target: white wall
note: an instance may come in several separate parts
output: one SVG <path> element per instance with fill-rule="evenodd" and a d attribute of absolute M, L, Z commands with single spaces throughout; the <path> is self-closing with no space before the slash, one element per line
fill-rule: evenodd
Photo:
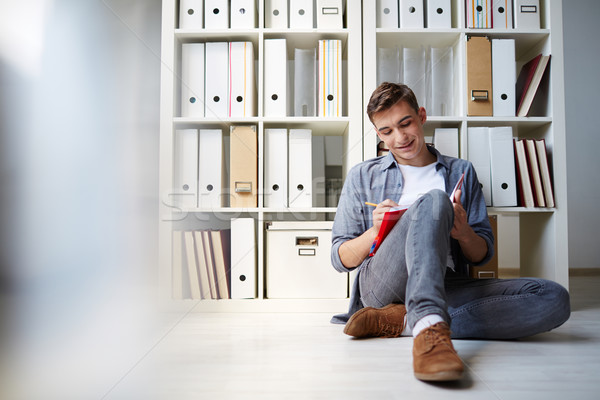
<path fill-rule="evenodd" d="M 566 122 L 567 136 L 567 154 L 569 241 L 569 268 L 600 268 L 600 213 L 598 209 L 600 205 L 600 162 L 596 154 L 600 149 L 600 129 L 598 118 L 600 91 L 600 80 L 599 75 L 600 57 L 600 4 L 597 0 L 572 0 L 563 2 L 563 12 Z"/>

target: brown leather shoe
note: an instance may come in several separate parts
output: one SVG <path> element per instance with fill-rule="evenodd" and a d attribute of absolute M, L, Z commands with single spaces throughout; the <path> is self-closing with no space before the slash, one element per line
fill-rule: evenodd
<path fill-rule="evenodd" d="M 448 324 L 445 322 L 440 322 L 432 326 L 421 331 L 418 336 L 414 339 L 413 350 L 413 360 L 414 374 L 417 379 L 428 381 L 446 381 L 457 380 L 462 378 L 464 368 L 462 361 L 459 357 L 454 348 L 450 338 L 451 334 Z"/>
<path fill-rule="evenodd" d="M 402 304 L 390 304 L 382 308 L 366 307 L 356 312 L 348 321 L 344 329 L 344 333 L 358 338 L 377 337 L 399 337 L 404 329 L 405 325 L 404 320 L 406 313 L 406 307 Z"/>

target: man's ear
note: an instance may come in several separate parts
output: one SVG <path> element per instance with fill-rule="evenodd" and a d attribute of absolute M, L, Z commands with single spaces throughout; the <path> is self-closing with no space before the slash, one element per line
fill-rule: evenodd
<path fill-rule="evenodd" d="M 424 107 L 420 107 L 418 111 L 418 116 L 421 123 L 422 124 L 426 123 L 427 117 L 426 111 Z"/>

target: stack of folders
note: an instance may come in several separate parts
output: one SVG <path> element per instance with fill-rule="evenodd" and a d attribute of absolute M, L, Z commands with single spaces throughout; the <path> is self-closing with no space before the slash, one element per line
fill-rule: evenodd
<path fill-rule="evenodd" d="M 517 206 L 517 188 L 512 127 L 469 127 L 467 133 L 467 158 L 473 165 L 480 183 L 487 206 L 502 207 L 508 207 Z"/>
<path fill-rule="evenodd" d="M 454 115 L 454 82 L 453 47 L 421 47 L 389 48 L 377 48 L 377 80 L 378 84 L 385 82 L 402 82 L 409 86 L 415 94 L 419 105 L 426 108 L 429 115 L 444 116 Z"/>
<path fill-rule="evenodd" d="M 185 210 L 198 208 L 211 210 L 229 206 L 234 207 L 248 208 L 257 207 L 258 145 L 256 126 L 232 126 L 229 138 L 229 185 L 227 185 L 226 160 L 224 149 L 223 133 L 221 129 L 179 129 L 175 131 L 174 172 L 174 189 L 170 195 L 172 199 L 172 206 Z"/>
<path fill-rule="evenodd" d="M 547 150 L 544 139 L 514 139 L 514 146 L 517 174 L 519 205 L 526 207 L 555 207 Z"/>
<path fill-rule="evenodd" d="M 342 54 L 343 50 L 341 40 L 318 40 L 318 52 L 316 48 L 302 49 L 298 48 L 294 49 L 294 78 L 293 82 L 294 96 L 294 104 L 291 108 L 293 116 L 306 116 L 341 117 L 343 112 L 343 75 Z M 264 115 L 268 117 L 284 117 L 289 115 L 288 106 L 291 102 L 287 92 L 288 84 L 288 74 L 287 43 L 286 39 L 264 39 Z"/>
<path fill-rule="evenodd" d="M 180 0 L 179 5 L 179 28 L 192 30 L 203 29 L 249 29 L 256 28 L 256 19 L 257 13 L 255 0 L 232 0 L 228 1 L 216 0 Z"/>
<path fill-rule="evenodd" d="M 517 94 L 516 89 L 516 81 L 515 39 L 490 39 L 486 37 L 467 36 L 466 55 L 468 115 L 473 116 L 515 116 Z"/>
<path fill-rule="evenodd" d="M 184 209 L 203 208 L 218 208 L 225 205 L 225 186 L 223 140 L 222 129 L 180 129 L 175 131 L 174 172 L 173 206 Z"/>
<path fill-rule="evenodd" d="M 288 129 L 265 129 L 265 176 L 264 203 L 265 207 L 284 208 L 312 207 L 313 203 L 312 132 L 308 129 L 290 129 L 288 134 Z"/>
<path fill-rule="evenodd" d="M 231 267 L 230 254 L 230 230 L 198 230 L 196 231 L 173 231 L 172 246 L 173 253 L 172 266 L 172 298 L 177 299 L 230 299 L 230 271 Z"/>
<path fill-rule="evenodd" d="M 282 29 L 314 29 L 313 17 L 316 12 L 316 28 L 325 29 L 341 29 L 343 26 L 343 4 L 342 0 L 316 0 L 316 9 L 313 4 L 313 0 L 265 0 L 265 28 Z"/>
<path fill-rule="evenodd" d="M 207 43 L 182 43 L 181 86 L 181 117 L 203 117 L 212 118 L 235 117 L 247 117 L 256 116 L 256 99 L 257 95 L 254 68 L 255 63 L 253 42 L 211 42 Z"/>
<path fill-rule="evenodd" d="M 492 28 L 496 30 L 519 29 L 540 29 L 540 9 L 539 0 L 465 0 L 466 28 L 476 29 L 483 28 Z"/>
<path fill-rule="evenodd" d="M 446 29 L 451 28 L 451 0 L 377 0 L 376 7 L 376 28 L 439 28 Z"/>

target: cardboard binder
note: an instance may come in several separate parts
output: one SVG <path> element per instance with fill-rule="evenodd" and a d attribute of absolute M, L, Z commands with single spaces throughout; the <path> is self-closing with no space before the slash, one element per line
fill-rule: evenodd
<path fill-rule="evenodd" d="M 211 61 L 206 62 L 205 101 L 205 116 L 208 118 L 219 118 L 228 116 L 229 81 L 228 76 L 228 66 L 229 62 L 228 58 L 229 50 L 228 42 L 209 42 L 205 44 L 206 48 L 206 59 Z"/>
<path fill-rule="evenodd" d="M 286 39 L 264 39 L 264 116 L 270 117 L 274 116 L 278 117 L 287 115 L 287 77 L 288 73 L 287 64 L 287 52 Z"/>
<path fill-rule="evenodd" d="M 265 129 L 265 170 L 264 207 L 285 208 L 288 206 L 288 134 L 287 129 Z"/>
<path fill-rule="evenodd" d="M 515 116 L 516 100 L 516 71 L 515 48 L 515 39 L 492 39 L 492 74 L 493 96 L 493 116 Z"/>
<path fill-rule="evenodd" d="M 493 116 L 492 87 L 492 59 L 491 42 L 487 37 L 467 36 L 466 51 L 467 94 L 467 115 L 472 116 Z"/>
<path fill-rule="evenodd" d="M 256 235 L 255 222 L 253 218 L 236 218 L 231 220 L 231 299 L 256 298 L 257 286 L 256 240 Z"/>
<path fill-rule="evenodd" d="M 252 208 L 258 206 L 257 199 L 258 154 L 258 144 L 256 126 L 231 126 L 230 143 L 230 206 L 235 207 Z"/>
<path fill-rule="evenodd" d="M 313 18 L 314 14 L 313 9 L 313 0 L 290 0 L 289 9 L 289 24 L 291 29 L 313 29 Z"/>
<path fill-rule="evenodd" d="M 517 205 L 517 193 L 512 129 L 509 125 L 505 127 L 489 127 L 490 160 L 492 189 L 492 205 L 495 207 L 508 207 Z"/>
<path fill-rule="evenodd" d="M 398 28 L 399 20 L 399 15 L 398 0 L 377 0 L 376 5 L 376 28 Z"/>
<path fill-rule="evenodd" d="M 256 116 L 256 89 L 254 69 L 254 52 L 252 42 L 229 42 L 229 80 L 228 113 L 229 117 L 247 117 Z"/>
<path fill-rule="evenodd" d="M 251 29 L 256 28 L 256 11 L 255 0 L 231 0 L 230 9 L 230 25 L 231 29 Z"/>
<path fill-rule="evenodd" d="M 514 15 L 514 25 L 515 29 L 540 29 L 540 7 L 539 0 L 514 0 L 514 7 L 513 11 Z"/>
<path fill-rule="evenodd" d="M 180 0 L 179 7 L 179 29 L 203 29 L 203 0 Z"/>
<path fill-rule="evenodd" d="M 198 180 L 198 207 L 212 209 L 224 206 L 224 202 L 223 189 L 225 185 L 224 178 L 224 164 L 222 136 L 222 129 L 200 129 L 199 133 Z"/>
<path fill-rule="evenodd" d="M 221 0 L 204 0 L 204 7 L 205 29 L 229 29 L 229 2 Z"/>
<path fill-rule="evenodd" d="M 491 178 L 491 165 L 490 156 L 489 133 L 489 128 L 485 127 L 468 127 L 467 134 L 467 159 L 472 163 L 477 175 L 485 200 L 486 206 L 492 206 Z"/>
<path fill-rule="evenodd" d="M 428 28 L 451 29 L 451 4 L 450 0 L 426 0 L 426 25 Z"/>
<path fill-rule="evenodd" d="M 184 43 L 182 46 L 182 69 L 181 92 L 181 117 L 199 117 L 201 118 L 205 116 L 205 47 L 204 43 Z"/>
<path fill-rule="evenodd" d="M 342 51 L 342 45 L 341 40 L 319 40 L 319 53 L 318 57 L 319 85 L 318 99 L 319 107 L 319 116 L 326 117 L 342 117 L 342 111 L 343 80 Z"/>
<path fill-rule="evenodd" d="M 497 215 L 491 215 L 487 218 L 489 218 L 490 223 L 495 240 L 494 241 L 494 254 L 488 263 L 478 266 L 469 265 L 469 275 L 473 278 L 483 279 L 492 278 L 498 278 L 498 244 Z"/>
<path fill-rule="evenodd" d="M 513 28 L 513 23 L 512 0 L 492 0 L 492 25 L 495 30 L 507 30 Z"/>
<path fill-rule="evenodd" d="M 317 29 L 343 29 L 343 7 L 342 0 L 316 0 L 316 7 Z"/>
<path fill-rule="evenodd" d="M 174 183 L 173 204 L 184 209 L 189 208 L 195 208 L 197 204 L 197 188 L 198 180 L 197 176 L 198 164 L 198 131 L 195 129 L 181 129 L 175 131 Z"/>
<path fill-rule="evenodd" d="M 465 0 L 466 24 L 466 28 L 492 28 L 492 13 L 491 0 Z"/>
<path fill-rule="evenodd" d="M 287 0 L 265 0 L 265 28 L 284 29 L 288 29 L 288 4 Z"/>
<path fill-rule="evenodd" d="M 289 207 L 312 207 L 312 132 L 308 129 L 290 129 L 289 136 Z"/>

